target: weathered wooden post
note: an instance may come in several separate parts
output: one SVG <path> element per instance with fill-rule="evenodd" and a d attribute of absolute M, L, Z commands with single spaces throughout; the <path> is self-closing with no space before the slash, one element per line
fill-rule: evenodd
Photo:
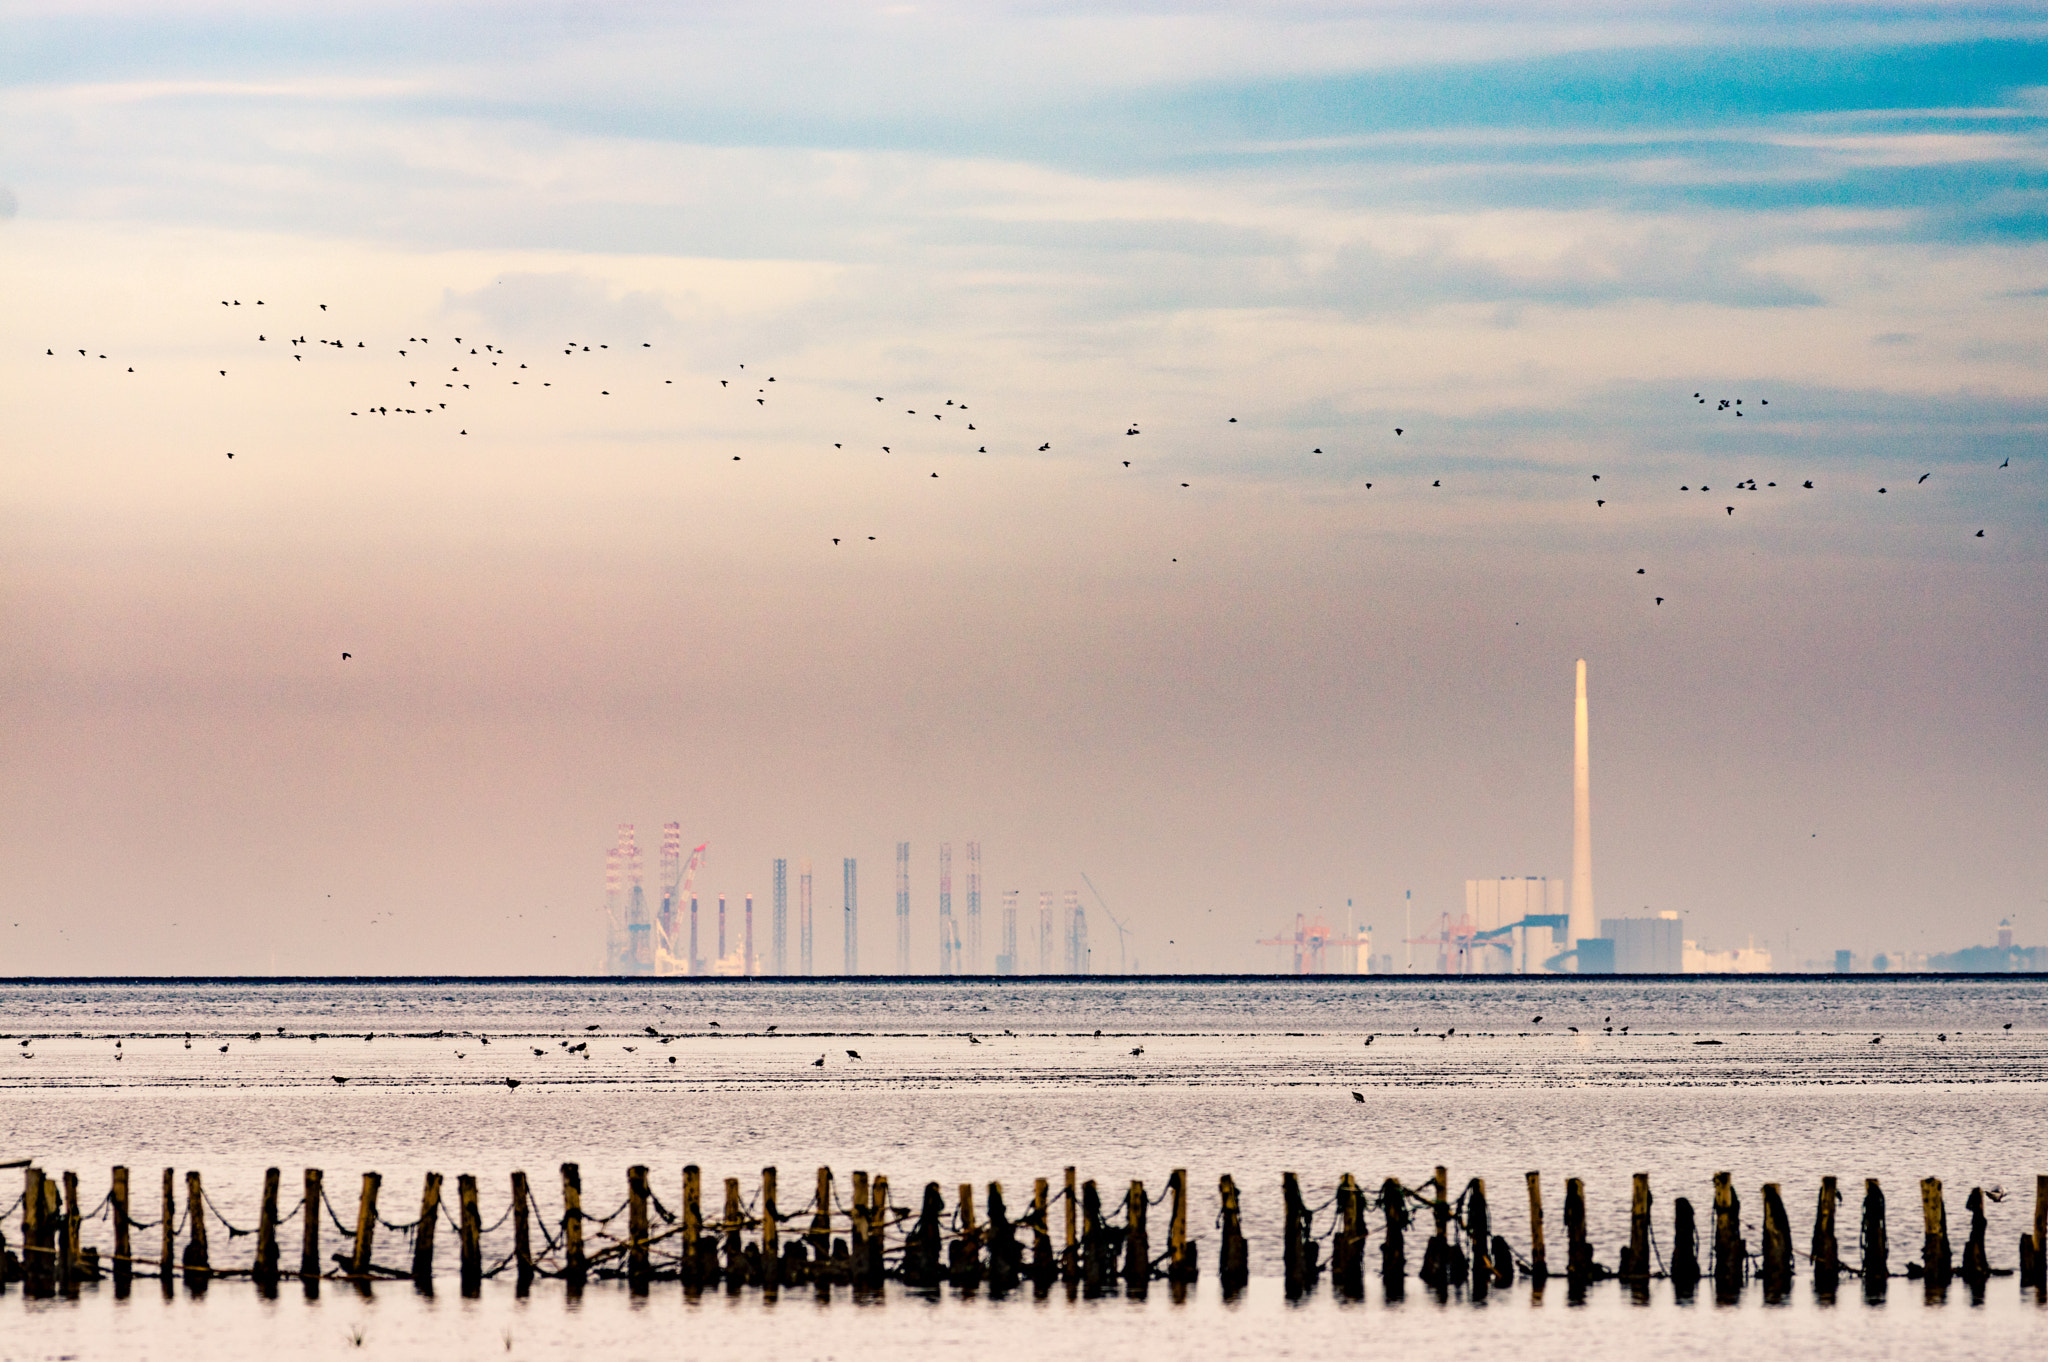
<path fill-rule="evenodd" d="M 174 1286 L 176 1209 L 175 1198 L 175 1170 L 166 1167 L 162 1172 L 160 1215 L 160 1233 L 159 1278 L 163 1292 L 167 1298 L 173 1293 Z M 41 1176 L 38 1172 L 35 1177 L 39 1181 Z"/>
<path fill-rule="evenodd" d="M 1219 1273 L 1223 1291 L 1227 1297 L 1233 1297 L 1243 1290 L 1248 1280 L 1248 1246 L 1242 1231 L 1239 1192 L 1231 1175 L 1225 1174 L 1219 1179 L 1219 1195 L 1221 1203 L 1221 1240 L 1219 1252 Z"/>
<path fill-rule="evenodd" d="M 302 1223 L 302 1247 L 298 1275 L 308 1298 L 317 1298 L 320 1278 L 324 1270 L 320 1255 L 320 1216 L 323 1200 L 323 1170 L 308 1167 L 304 1172 Z"/>
<path fill-rule="evenodd" d="M 697 1165 L 691 1164 L 684 1167 L 681 1218 L 684 1249 L 681 1265 L 681 1279 L 686 1288 L 698 1288 L 704 1283 L 706 1274 L 702 1247 L 701 1172 Z M 821 1193 L 827 1192 L 824 1170 L 821 1170 Z"/>
<path fill-rule="evenodd" d="M 204 1292 L 209 1284 L 210 1268 L 205 1220 L 204 1196 L 200 1173 L 196 1170 L 186 1173 L 188 1230 L 187 1243 L 182 1262 L 187 1290 L 194 1292 Z"/>
<path fill-rule="evenodd" d="M 1971 1226 L 1963 1256 L 1960 1274 L 1972 1289 L 1981 1289 L 1991 1274 L 1986 1243 L 1988 1225 L 1984 1210 L 1985 1199 L 1981 1188 L 1972 1188 L 1965 1205 L 1971 1216 Z"/>
<path fill-rule="evenodd" d="M 1924 1277 L 1930 1289 L 1938 1290 L 1944 1288 L 1952 1275 L 1952 1262 L 1941 1182 L 1937 1178 L 1924 1178 L 1921 1184 L 1925 1233 L 1922 1258 Z"/>
<path fill-rule="evenodd" d="M 868 1261 L 864 1268 L 870 1285 L 879 1288 L 885 1279 L 885 1260 L 886 1234 L 889 1222 L 889 1183 L 886 1175 L 876 1174 L 870 1182 L 870 1206 L 868 1252 Z"/>
<path fill-rule="evenodd" d="M 378 1192 L 381 1185 L 381 1175 L 375 1172 L 367 1172 L 363 1176 L 357 1223 L 349 1266 L 349 1274 L 359 1285 L 365 1285 L 370 1280 L 373 1247 L 377 1217 L 376 1211 Z"/>
<path fill-rule="evenodd" d="M 1836 1222 L 1839 1193 L 1836 1177 L 1829 1175 L 1823 1177 L 1818 1199 L 1810 1253 L 1816 1295 L 1825 1301 L 1832 1301 L 1838 1286 L 1840 1267 Z"/>
<path fill-rule="evenodd" d="M 943 1280 L 940 1254 L 944 1208 L 943 1198 L 937 1182 L 930 1182 L 924 1187 L 919 1216 L 905 1243 L 901 1269 L 902 1278 L 909 1285 L 926 1289 L 936 1286 Z"/>
<path fill-rule="evenodd" d="M 867 1259 L 867 1245 L 871 1224 L 871 1196 L 868 1173 L 857 1169 L 852 1172 L 852 1202 L 849 1212 L 849 1239 L 856 1283 L 863 1275 Z"/>
<path fill-rule="evenodd" d="M 1648 1175 L 1638 1172 L 1633 1178 L 1631 1209 L 1630 1242 L 1623 1254 L 1618 1275 L 1623 1280 L 1633 1282 L 1647 1282 L 1651 1275 L 1651 1258 L 1650 1239 L 1652 1200 Z"/>
<path fill-rule="evenodd" d="M 1866 1180 L 1866 1194 L 1861 1217 L 1861 1251 L 1860 1268 L 1866 1300 L 1880 1300 L 1884 1298 L 1889 1275 L 1888 1262 L 1888 1236 L 1886 1224 L 1886 1202 L 1878 1179 L 1870 1178 Z"/>
<path fill-rule="evenodd" d="M 2048 1297 L 2048 1175 L 2037 1175 L 2036 1200 L 2031 1241 L 2032 1257 L 2028 1257 L 2029 1236 L 2022 1234 L 2022 1265 L 2030 1264 L 2030 1271 L 2023 1267 L 2022 1286 L 2031 1286 L 2044 1297 Z"/>
<path fill-rule="evenodd" d="M 992 1181 L 987 1186 L 986 1206 L 988 1219 L 987 1235 L 987 1271 L 989 1291 L 992 1298 L 1001 1298 L 1017 1286 L 1022 1276 L 1022 1250 L 1017 1238 L 1015 1225 L 1009 1218 L 1000 1182 Z"/>
<path fill-rule="evenodd" d="M 958 1229 L 952 1249 L 949 1274 L 952 1284 L 959 1287 L 970 1288 L 978 1285 L 982 1275 L 981 1247 L 982 1233 L 976 1222 L 972 1184 L 959 1184 L 957 1203 Z"/>
<path fill-rule="evenodd" d="M 632 1165 L 627 1172 L 629 1220 L 627 1267 L 630 1293 L 636 1295 L 646 1295 L 651 1275 L 648 1169 L 643 1165 Z"/>
<path fill-rule="evenodd" d="M 1188 1186 L 1186 1169 L 1174 1169 L 1168 1182 L 1173 1196 L 1169 1228 L 1168 1276 L 1171 1283 L 1186 1284 L 1195 1281 L 1198 1275 L 1196 1247 L 1187 1237 Z"/>
<path fill-rule="evenodd" d="M 436 1172 L 427 1172 L 424 1177 L 419 1216 L 414 1229 L 412 1280 L 417 1290 L 424 1294 L 432 1294 L 432 1275 L 435 1234 L 438 1225 L 442 1175 Z"/>
<path fill-rule="evenodd" d="M 1353 1176 L 1346 1173 L 1341 1175 L 1336 1194 L 1336 1228 L 1333 1237 L 1331 1268 L 1333 1290 L 1347 1299 L 1360 1299 L 1364 1294 L 1363 1269 L 1365 1242 L 1364 1197 Z"/>
<path fill-rule="evenodd" d="M 1596 1279 L 1598 1274 L 1587 1232 L 1583 1180 L 1578 1178 L 1567 1178 L 1563 1212 L 1567 1233 L 1567 1280 L 1574 1287 L 1582 1287 L 1586 1283 Z"/>
<path fill-rule="evenodd" d="M 462 1174 L 458 1176 L 458 1191 L 460 1234 L 460 1290 L 465 1297 L 473 1298 L 480 1295 L 482 1276 L 481 1219 L 477 1179 L 474 1175 Z"/>
<path fill-rule="evenodd" d="M 1081 1206 L 1082 1219 L 1081 1254 L 1081 1273 L 1084 1292 L 1092 1297 L 1102 1292 L 1107 1278 L 1113 1270 L 1114 1264 L 1104 1262 L 1108 1247 L 1099 1192 L 1093 1179 L 1083 1183 Z"/>
<path fill-rule="evenodd" d="M 1387 1178 L 1379 1191 L 1385 1226 L 1385 1241 L 1381 1247 L 1383 1287 L 1388 1300 L 1399 1300 L 1403 1294 L 1405 1274 L 1405 1228 L 1411 1223 L 1405 1190 L 1397 1179 Z"/>
<path fill-rule="evenodd" d="M 1548 1275 L 1540 1178 L 1540 1172 L 1531 1170 L 1526 1175 L 1528 1190 L 1532 1243 L 1530 1259 L 1530 1275 L 1539 1288 Z"/>
<path fill-rule="evenodd" d="M 772 1290 L 780 1285 L 781 1275 L 779 1228 L 779 1213 L 776 1207 L 777 1170 L 773 1165 L 761 1169 L 761 1195 L 760 1238 L 763 1263 L 763 1286 Z"/>
<path fill-rule="evenodd" d="M 1746 1247 L 1740 1233 L 1740 1203 L 1729 1173 L 1724 1171 L 1714 1175 L 1714 1268 L 1717 1299 L 1727 1302 L 1738 1299 L 1746 1280 Z"/>
<path fill-rule="evenodd" d="M 737 1293 L 746 1282 L 748 1276 L 742 1234 L 745 1222 L 738 1177 L 729 1177 L 724 1180 L 725 1195 L 721 1223 L 723 1234 L 723 1255 L 728 1293 Z"/>
<path fill-rule="evenodd" d="M 1789 1220 L 1778 1183 L 1765 1183 L 1762 1189 L 1763 1211 L 1762 1244 L 1762 1273 L 1766 1302 L 1781 1303 L 1789 1291 L 1794 1272 L 1792 1239 Z"/>
<path fill-rule="evenodd" d="M 1064 1244 L 1061 1263 L 1062 1279 L 1071 1285 L 1080 1279 L 1081 1267 L 1077 1237 L 1077 1216 L 1079 1205 L 1076 1183 L 1076 1168 L 1068 1165 L 1064 1171 L 1065 1196 L 1064 1213 Z"/>
<path fill-rule="evenodd" d="M 577 1164 L 565 1162 L 560 1167 L 564 1202 L 563 1231 L 564 1253 L 564 1277 L 569 1295 L 580 1295 L 587 1281 L 588 1265 L 584 1242 L 584 1229 L 580 1190 L 580 1169 Z"/>
<path fill-rule="evenodd" d="M 517 1296 L 524 1297 L 529 1293 L 536 1269 L 531 1244 L 530 1224 L 531 1204 L 528 1176 L 522 1171 L 514 1171 L 511 1175 L 514 1231 L 515 1287 Z"/>
<path fill-rule="evenodd" d="M 1132 1180 L 1127 1192 L 1126 1207 L 1126 1233 L 1122 1276 L 1127 1294 L 1142 1298 L 1147 1292 L 1151 1275 L 1149 1241 L 1147 1222 L 1148 1200 L 1142 1180 Z"/>
<path fill-rule="evenodd" d="M 65 1296 L 74 1298 L 78 1295 L 79 1283 L 89 1276 L 87 1256 L 81 1239 L 82 1219 L 78 1195 L 78 1178 L 75 1172 L 67 1171 L 63 1174 L 64 1201 L 63 1222 L 63 1239 L 60 1261 Z"/>
<path fill-rule="evenodd" d="M 1677 1197 L 1674 1202 L 1673 1244 L 1669 1268 L 1676 1295 L 1681 1300 L 1690 1300 L 1702 1275 L 1698 1250 L 1698 1236 L 1694 1207 L 1687 1197 Z"/>
<path fill-rule="evenodd" d="M 1491 1226 L 1483 1178 L 1472 1178 L 1465 1194 L 1466 1208 L 1466 1229 L 1471 1242 L 1469 1273 L 1469 1294 L 1475 1302 L 1485 1299 L 1493 1274 L 1491 1259 L 1492 1245 Z"/>
<path fill-rule="evenodd" d="M 112 1171 L 112 1186 L 110 1192 L 115 1237 L 113 1274 L 117 1299 L 125 1299 L 129 1293 L 132 1276 L 133 1260 L 131 1233 L 129 1169 L 124 1166 L 115 1166 Z"/>
<path fill-rule="evenodd" d="M 1032 1210 L 1030 1214 L 1033 1232 L 1032 1275 L 1034 1282 L 1042 1294 L 1058 1274 L 1058 1264 L 1052 1245 L 1049 1222 L 1049 1184 L 1046 1178 L 1035 1178 L 1034 1182 Z"/>
<path fill-rule="evenodd" d="M 816 1188 L 816 1210 L 807 1234 L 813 1260 L 821 1272 L 830 1259 L 830 1212 L 832 1192 L 832 1173 L 828 1166 L 817 1169 Z"/>
<path fill-rule="evenodd" d="M 277 1219 L 280 1170 L 274 1167 L 266 1169 L 257 1229 L 257 1243 L 252 1275 L 262 1294 L 267 1297 L 274 1296 L 279 1277 L 279 1249 L 277 1239 Z"/>
<path fill-rule="evenodd" d="M 48 1247 L 45 1223 L 45 1173 L 30 1166 L 25 1170 L 22 1219 L 24 1294 L 32 1299 L 54 1295 L 56 1274 L 53 1251 Z"/>
<path fill-rule="evenodd" d="M 1306 1222 L 1310 1211 L 1300 1198 L 1300 1181 L 1291 1174 L 1280 1174 L 1280 1199 L 1284 1208 L 1284 1218 L 1280 1224 L 1280 1262 L 1286 1283 L 1286 1299 L 1296 1302 L 1309 1286 L 1309 1269 L 1303 1260 L 1303 1246 L 1309 1239 Z"/>

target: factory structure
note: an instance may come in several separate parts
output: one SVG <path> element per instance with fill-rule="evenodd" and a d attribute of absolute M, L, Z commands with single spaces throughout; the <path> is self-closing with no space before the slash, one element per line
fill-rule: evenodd
<path fill-rule="evenodd" d="M 606 859 L 603 974 L 618 976 L 808 977 L 824 973 L 860 975 L 858 858 L 842 858 L 842 954 L 838 971 L 818 969 L 824 960 L 814 909 L 812 862 L 773 860 L 769 909 L 757 935 L 754 896 L 748 893 L 736 905 L 720 894 L 713 905 L 701 902 L 694 887 L 709 847 L 701 843 L 684 856 L 681 824 L 664 823 L 658 875 L 658 903 L 649 898 L 635 825 L 622 823 Z M 961 912 L 955 912 L 952 843 L 938 847 L 938 919 L 939 975 L 1079 975 L 1093 972 L 1087 915 L 1076 890 L 1067 890 L 1057 912 L 1053 890 L 1040 892 L 1033 953 L 1020 955 L 1017 942 L 1018 890 L 1003 894 L 998 953 L 984 965 L 982 858 L 980 842 L 965 842 Z M 894 941 L 890 968 L 876 973 L 912 974 L 912 880 L 910 843 L 896 843 Z M 790 910 L 794 877 L 794 923 Z"/>
<path fill-rule="evenodd" d="M 1589 712 L 1586 661 L 1577 662 L 1574 714 L 1572 857 L 1570 880 L 1533 876 L 1466 880 L 1462 913 L 1443 912 L 1418 932 L 1412 909 L 1412 894 L 1404 901 L 1400 953 L 1373 954 L 1371 928 L 1335 933 L 1321 916 L 1297 915 L 1293 933 L 1264 939 L 1259 944 L 1292 950 L 1292 973 L 1529 974 L 1567 972 L 1586 974 L 1670 974 L 1700 972 L 1767 972 L 1772 968 L 1768 949 L 1708 953 L 1683 937 L 1683 924 L 1673 911 L 1642 917 L 1599 917 L 1595 910 L 1592 867 Z"/>

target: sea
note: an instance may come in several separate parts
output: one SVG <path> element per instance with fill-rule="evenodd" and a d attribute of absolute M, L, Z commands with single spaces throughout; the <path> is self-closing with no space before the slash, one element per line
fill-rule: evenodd
<path fill-rule="evenodd" d="M 2048 1350 L 2048 1309 L 2012 1275 L 1935 1294 L 1900 1276 L 1878 1304 L 1848 1283 L 1833 1301 L 1817 1297 L 1805 1269 L 1781 1303 L 1753 1285 L 1732 1302 L 1599 1281 L 1581 1293 L 1521 1280 L 1480 1300 L 1408 1286 L 1398 1301 L 1372 1276 L 1363 1300 L 1339 1299 L 1326 1280 L 1290 1301 L 1281 1278 L 1282 1174 L 1295 1173 L 1311 1206 L 1325 1207 L 1341 1175 L 1422 1185 L 1443 1165 L 1454 1193 L 1483 1178 L 1497 1231 L 1528 1252 L 1528 1172 L 1540 1172 L 1552 1263 L 1562 1260 L 1564 1181 L 1582 1178 L 1594 1256 L 1611 1268 L 1627 1238 L 1632 1177 L 1648 1174 L 1660 1237 L 1680 1196 L 1707 1212 L 1716 1173 L 1730 1173 L 1754 1247 L 1765 1183 L 1779 1185 L 1803 1249 L 1823 1175 L 1840 1179 L 1843 1255 L 1852 1264 L 1866 1178 L 1887 1189 L 1894 1272 L 1920 1255 L 1920 1180 L 1939 1177 L 1959 1250 L 1970 1190 L 1986 1192 L 1992 1266 L 2012 1268 L 2048 1162 L 2048 979 L 1863 975 L 1628 978 L 609 979 L 31 980 L 0 982 L 0 1160 L 79 1175 L 85 1242 L 111 1253 L 110 1169 L 130 1168 L 136 1221 L 156 1221 L 163 1169 L 203 1174 L 215 1266 L 247 1266 L 266 1168 L 282 1170 L 285 1264 L 296 1264 L 303 1169 L 320 1168 L 333 1214 L 322 1222 L 323 1254 L 341 1249 L 364 1172 L 381 1173 L 380 1214 L 395 1225 L 416 1219 L 425 1174 L 479 1179 L 487 1263 L 509 1253 L 509 1179 L 526 1172 L 542 1219 L 560 1223 L 562 1164 L 578 1164 L 587 1214 L 612 1215 L 641 1164 L 664 1211 L 680 1207 L 684 1167 L 700 1167 L 714 1212 L 730 1177 L 754 1200 L 764 1167 L 778 1169 L 781 1205 L 806 1202 L 823 1166 L 844 1198 L 855 1170 L 888 1176 L 895 1204 L 915 1206 L 925 1184 L 1001 1183 L 1014 1213 L 1038 1178 L 1094 1180 L 1113 1204 L 1135 1178 L 1156 1198 L 1186 1168 L 1203 1276 L 1186 1298 L 974 1290 L 697 1291 L 595 1280 L 577 1297 L 548 1277 L 520 1296 L 508 1272 L 461 1296 L 453 1234 L 441 1230 L 431 1293 L 402 1280 L 263 1295 L 248 1280 L 221 1279 L 201 1294 L 142 1278 L 124 1299 L 102 1281 L 65 1300 L 0 1291 L 0 1359 L 355 1358 L 993 1358 L 1466 1357 L 1657 1359 L 1757 1355 L 1932 1359 L 2038 1356 Z M 1227 1300 L 1216 1276 L 1220 1177 L 1241 1188 L 1252 1281 Z M 19 1251 L 18 1176 L 0 1172 L 0 1228 Z M 376 1261 L 409 1264 L 406 1234 L 382 1230 Z"/>

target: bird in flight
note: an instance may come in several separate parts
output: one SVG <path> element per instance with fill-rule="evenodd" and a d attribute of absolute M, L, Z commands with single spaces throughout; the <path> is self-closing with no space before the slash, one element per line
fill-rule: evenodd
<path fill-rule="evenodd" d="M 1928 473 L 1923 473 L 1916 482 L 1916 485 L 1923 483 L 1932 475 Z"/>
<path fill-rule="evenodd" d="M 344 651 L 341 655 L 342 660 L 352 660 L 352 653 Z"/>

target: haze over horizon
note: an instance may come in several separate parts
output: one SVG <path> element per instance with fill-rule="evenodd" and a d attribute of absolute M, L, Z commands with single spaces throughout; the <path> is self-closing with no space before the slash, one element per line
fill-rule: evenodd
<path fill-rule="evenodd" d="M 1465 878 L 1569 873 L 1574 660 L 1590 664 L 1593 863 L 1601 914 L 1678 911 L 1705 945 L 1767 944 L 1784 959 L 1972 945 L 2010 916 L 2023 944 L 2048 942 L 2048 496 L 2048 15 L 2028 6 L 891 5 L 150 5 L 109 1 L 0 10 L 0 403 L 0 974 L 580 973 L 601 957 L 603 856 L 624 821 L 651 852 L 667 819 L 711 851 L 698 894 L 768 897 L 771 858 L 815 861 L 820 965 L 838 962 L 839 858 L 860 858 L 864 965 L 891 960 L 894 843 L 912 843 L 916 962 L 934 968 L 938 843 L 983 845 L 986 900 L 1099 885 L 1148 971 L 1284 968 L 1254 943 L 1317 911 L 1397 937 L 1404 891 L 1423 921 L 1462 907 Z M 366 415 L 450 383 L 431 416 Z"/>

